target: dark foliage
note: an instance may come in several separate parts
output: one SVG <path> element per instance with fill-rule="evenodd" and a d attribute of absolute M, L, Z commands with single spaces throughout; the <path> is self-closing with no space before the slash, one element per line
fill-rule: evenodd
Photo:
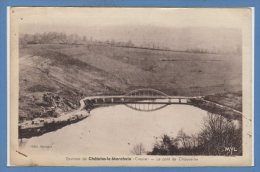
<path fill-rule="evenodd" d="M 202 128 L 201 132 L 196 135 L 192 135 L 190 136 L 183 132 L 185 131 L 180 130 L 176 138 L 172 138 L 166 135 L 163 135 L 160 141 L 155 144 L 153 150 L 147 154 L 156 155 L 233 155 L 242 155 L 242 131 L 241 127 L 237 127 L 233 122 L 229 121 L 222 116 L 210 113 L 209 113 L 207 117 L 203 121 Z"/>

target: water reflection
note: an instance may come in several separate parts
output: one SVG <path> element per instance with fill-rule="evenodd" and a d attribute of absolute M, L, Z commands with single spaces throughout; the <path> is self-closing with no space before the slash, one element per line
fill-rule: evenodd
<path fill-rule="evenodd" d="M 135 110 L 140 111 L 148 112 L 155 111 L 159 110 L 167 106 L 169 104 L 124 104 L 131 109 Z"/>

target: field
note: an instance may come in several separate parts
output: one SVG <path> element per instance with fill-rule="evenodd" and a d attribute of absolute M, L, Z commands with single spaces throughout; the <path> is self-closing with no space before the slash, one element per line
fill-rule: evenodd
<path fill-rule="evenodd" d="M 55 44 L 31 44 L 24 47 L 20 48 L 19 55 L 20 70 L 19 79 L 20 88 L 19 107 L 19 115 L 21 120 L 41 116 L 54 116 L 77 108 L 80 99 L 86 96 L 95 95 L 107 95 L 124 94 L 136 88 L 152 88 L 157 89 L 171 95 L 183 95 L 187 96 L 204 95 L 209 95 L 219 93 L 241 91 L 242 73 L 241 55 L 235 54 L 217 54 L 197 53 L 179 52 L 126 47 L 120 47 L 103 44 L 87 44 L 83 45 Z"/>

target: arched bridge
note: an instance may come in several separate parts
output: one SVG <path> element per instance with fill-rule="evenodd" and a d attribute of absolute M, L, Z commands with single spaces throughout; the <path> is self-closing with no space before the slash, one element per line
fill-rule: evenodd
<path fill-rule="evenodd" d="M 170 96 L 158 90 L 147 88 L 145 89 L 137 89 L 130 92 L 124 95 L 106 96 L 97 96 L 87 97 L 83 99 L 80 101 L 81 107 L 81 109 L 85 109 L 89 111 L 96 107 L 104 105 L 119 104 L 124 104 L 128 107 L 135 110 L 144 111 L 152 111 L 160 109 L 168 105 L 173 104 L 189 104 L 189 100 L 194 97 L 174 96 Z"/>

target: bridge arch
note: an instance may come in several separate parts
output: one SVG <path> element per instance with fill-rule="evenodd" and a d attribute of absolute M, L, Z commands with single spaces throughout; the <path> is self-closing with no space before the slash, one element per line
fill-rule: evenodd
<path fill-rule="evenodd" d="M 141 88 L 143 89 L 138 89 L 128 92 L 130 93 L 125 94 L 125 96 L 162 96 L 169 97 L 169 95 L 168 95 L 165 93 L 164 93 L 161 91 L 155 89 L 149 88 Z"/>
<path fill-rule="evenodd" d="M 125 94 L 125 96 L 131 97 L 135 98 L 135 97 L 139 99 L 139 98 L 146 97 L 149 102 L 150 103 L 143 104 L 143 105 L 139 103 L 137 104 L 133 103 L 129 104 L 124 104 L 128 107 L 134 110 L 141 111 L 149 112 L 150 111 L 155 111 L 163 108 L 167 106 L 168 105 L 167 103 L 163 104 L 158 104 L 154 103 L 157 96 L 158 97 L 169 98 L 169 95 L 166 94 L 161 91 L 155 89 L 149 88 L 141 88 L 143 89 L 138 89 L 128 92 L 130 93 Z M 149 98 L 153 97 L 152 98 L 152 99 Z M 140 100 L 142 100 L 141 98 Z"/>

